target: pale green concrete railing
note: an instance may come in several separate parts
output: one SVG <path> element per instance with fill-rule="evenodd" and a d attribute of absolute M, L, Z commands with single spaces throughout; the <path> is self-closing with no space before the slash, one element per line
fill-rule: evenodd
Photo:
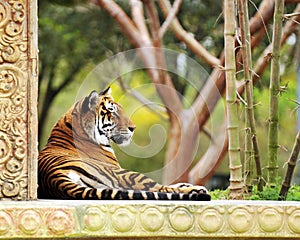
<path fill-rule="evenodd" d="M 115 239 L 123 238 L 134 239 L 138 238 L 147 239 L 189 239 L 247 239 L 251 238 L 284 239 L 300 239 L 300 205 L 296 202 L 215 201 L 207 202 L 140 201 L 44 201 L 36 200 L 37 178 L 36 160 L 37 156 L 37 69 L 38 56 L 37 37 L 37 0 L 0 0 L 0 200 L 0 239 L 47 239 L 83 238 L 98 239 L 102 238 Z"/>
<path fill-rule="evenodd" d="M 195 239 L 243 239 L 254 238 L 279 239 L 283 238 L 290 239 L 300 239 L 300 204 L 293 202 L 231 201 L 195 202 L 137 201 L 64 201 L 2 202 L 0 206 L 0 239 L 17 238 L 40 239 L 47 238 L 58 239 L 73 238 L 93 238 L 98 239 L 105 238 L 114 239 L 125 238 L 132 239 L 143 238 L 164 239 L 168 238 Z"/>

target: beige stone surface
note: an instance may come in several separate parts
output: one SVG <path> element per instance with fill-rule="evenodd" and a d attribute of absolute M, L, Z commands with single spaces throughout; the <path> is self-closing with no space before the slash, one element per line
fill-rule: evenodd
<path fill-rule="evenodd" d="M 300 202 L 242 201 L 181 202 L 167 201 L 67 201 L 63 200 L 57 201 L 43 201 L 33 201 L 21 202 L 5 201 L 0 203 L 0 238 L 4 239 L 13 238 L 36 238 L 40 239 L 47 238 L 61 239 L 66 238 L 92 238 L 100 239 L 105 237 L 112 239 L 127 238 L 131 239 L 142 238 L 164 239 L 168 238 L 197 239 L 241 239 L 256 238 L 279 239 L 283 238 L 292 239 L 300 239 Z"/>
<path fill-rule="evenodd" d="M 37 173 L 36 169 L 37 149 L 37 76 L 37 25 L 36 0 L 0 0 L 0 199 L 15 199 L 19 200 L 32 199 L 36 199 L 36 177 Z"/>

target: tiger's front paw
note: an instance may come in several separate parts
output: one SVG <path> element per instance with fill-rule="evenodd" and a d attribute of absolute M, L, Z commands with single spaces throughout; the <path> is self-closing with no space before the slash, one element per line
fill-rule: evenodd
<path fill-rule="evenodd" d="M 192 194 L 194 192 L 200 194 L 208 194 L 208 190 L 203 186 L 202 186 L 195 185 L 189 188 L 193 189 L 191 191 Z"/>
<path fill-rule="evenodd" d="M 186 193 L 190 194 L 189 193 L 208 194 L 208 190 L 203 186 L 194 185 L 187 183 L 178 183 L 176 184 L 170 185 L 170 187 L 176 188 L 180 190 L 180 192 Z"/>

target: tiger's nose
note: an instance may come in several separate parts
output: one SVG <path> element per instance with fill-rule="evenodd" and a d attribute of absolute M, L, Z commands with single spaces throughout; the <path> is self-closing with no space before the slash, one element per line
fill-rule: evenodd
<path fill-rule="evenodd" d="M 132 132 L 136 129 L 136 126 L 132 126 L 128 127 L 128 130 Z"/>

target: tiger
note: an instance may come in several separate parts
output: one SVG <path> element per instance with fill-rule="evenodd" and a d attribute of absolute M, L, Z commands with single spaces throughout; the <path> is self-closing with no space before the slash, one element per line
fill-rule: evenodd
<path fill-rule="evenodd" d="M 118 145 L 128 145 L 136 128 L 133 122 L 125 113 L 121 105 L 115 102 L 111 94 L 111 88 L 109 87 L 99 93 L 95 90 L 74 104 L 60 119 L 53 128 L 51 132 L 46 145 L 40 152 L 38 158 L 38 199 L 45 199 L 102 200 L 184 200 L 207 201 L 212 200 L 205 186 L 197 186 L 187 183 L 179 183 L 171 185 L 162 185 L 143 174 L 121 168 L 110 142 L 114 142 Z"/>

